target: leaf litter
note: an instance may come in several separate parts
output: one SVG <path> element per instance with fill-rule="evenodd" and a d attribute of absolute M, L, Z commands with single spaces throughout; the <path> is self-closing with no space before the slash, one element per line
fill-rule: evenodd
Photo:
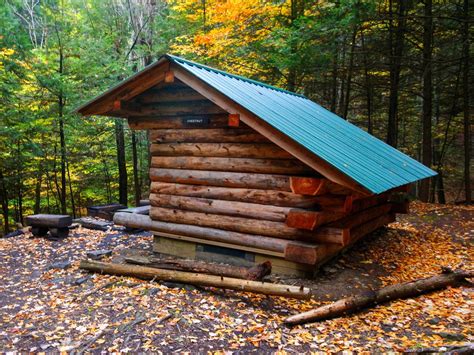
<path fill-rule="evenodd" d="M 272 351 L 283 350 L 295 352 L 322 351 L 402 350 L 463 344 L 473 342 L 473 289 L 466 286 L 431 293 L 412 299 L 399 300 L 344 317 L 290 328 L 281 324 L 288 315 L 305 311 L 342 297 L 369 289 L 430 276 L 438 273 L 441 267 L 473 269 L 472 248 L 474 208 L 466 206 L 448 206 L 414 203 L 411 214 L 399 216 L 396 222 L 366 238 L 327 266 L 312 280 L 272 276 L 273 280 L 306 284 L 313 289 L 314 299 L 305 301 L 166 283 L 143 281 L 131 278 L 95 274 L 88 276 L 77 267 L 89 250 L 112 249 L 114 257 L 127 248 L 136 248 L 151 251 L 152 237 L 149 233 L 128 234 L 121 230 L 104 232 L 84 229 L 73 230 L 70 237 L 62 241 L 33 238 L 29 233 L 0 241 L 0 351 L 48 352 L 53 351 L 118 351 L 125 352 L 148 351 Z M 68 269 L 50 269 L 51 264 L 66 260 L 72 262 Z"/>

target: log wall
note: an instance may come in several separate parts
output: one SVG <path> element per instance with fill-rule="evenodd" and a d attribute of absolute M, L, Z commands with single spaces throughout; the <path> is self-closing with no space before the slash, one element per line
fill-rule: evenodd
<path fill-rule="evenodd" d="M 391 220 L 392 205 L 388 202 L 389 194 L 363 198 L 349 190 L 326 179 L 270 141 L 238 120 L 238 116 L 228 114 L 214 104 L 181 84 L 150 90 L 138 98 L 136 104 L 143 105 L 140 114 L 129 117 L 130 128 L 149 130 L 151 161 L 150 173 L 151 185 L 150 204 L 150 217 L 152 221 L 166 222 L 167 232 L 195 238 L 195 229 L 211 231 L 199 235 L 202 240 L 219 234 L 220 242 L 225 241 L 227 232 L 229 246 L 237 245 L 241 237 L 246 240 L 282 240 L 281 252 L 287 260 L 314 265 L 348 245 L 367 231 L 378 228 L 382 222 Z M 158 229 L 163 227 L 154 223 L 153 228 Z"/>

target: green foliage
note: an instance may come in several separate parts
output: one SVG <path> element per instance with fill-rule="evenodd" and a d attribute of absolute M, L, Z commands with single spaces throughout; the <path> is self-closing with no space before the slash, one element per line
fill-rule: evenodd
<path fill-rule="evenodd" d="M 388 1 L 362 0 L 339 0 L 317 1 L 289 0 L 270 1 L 166 0 L 147 1 L 131 0 L 51 0 L 36 2 L 21 0 L 7 0 L 0 3 L 0 148 L 0 202 L 4 217 L 7 209 L 10 224 L 33 212 L 36 204 L 40 211 L 53 213 L 60 211 L 60 122 L 64 122 L 67 168 L 67 208 L 71 212 L 73 196 L 77 213 L 81 213 L 88 204 L 116 202 L 118 174 L 113 120 L 99 117 L 81 118 L 74 114 L 75 108 L 156 59 L 167 51 L 236 73 L 301 92 L 342 116 L 347 110 L 347 120 L 367 129 L 370 121 L 373 134 L 381 138 L 386 137 L 390 71 L 389 65 L 392 55 L 390 24 L 397 23 L 396 12 L 398 1 L 394 1 L 391 16 Z M 432 166 L 444 172 L 447 188 L 454 200 L 458 196 L 461 173 L 462 93 L 461 76 L 462 2 L 434 2 L 433 65 L 434 98 L 433 142 L 436 158 Z M 409 2 L 399 92 L 399 109 L 400 149 L 416 158 L 420 156 L 421 122 L 423 4 Z M 137 135 L 141 185 L 147 187 L 147 139 L 144 132 Z M 126 129 L 125 138 L 129 188 L 132 193 L 131 133 Z M 64 105 L 62 115 L 60 108 L 60 97 Z M 61 54 L 64 63 L 60 69 Z"/>

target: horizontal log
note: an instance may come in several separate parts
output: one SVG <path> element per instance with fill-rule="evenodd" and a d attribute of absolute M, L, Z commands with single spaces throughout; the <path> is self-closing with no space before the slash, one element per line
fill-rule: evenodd
<path fill-rule="evenodd" d="M 192 129 L 204 125 L 206 127 L 199 127 L 204 129 L 213 128 L 224 128 L 228 127 L 228 113 L 223 114 L 201 115 L 168 116 L 159 115 L 151 116 L 144 116 L 140 117 L 132 116 L 128 118 L 128 123 L 131 129 L 141 129 L 145 130 L 160 129 Z M 193 125 L 189 123 L 189 119 L 197 118 L 201 120 L 202 123 Z M 245 128 L 245 124 L 241 126 Z"/>
<path fill-rule="evenodd" d="M 381 205 L 375 206 L 365 210 L 360 211 L 356 213 L 349 215 L 330 224 L 329 226 L 339 228 L 349 229 L 364 223 L 380 216 L 386 214 L 391 210 L 392 206 L 389 202 Z"/>
<path fill-rule="evenodd" d="M 149 280 L 154 280 L 171 281 L 202 286 L 215 287 L 235 290 L 243 292 L 252 292 L 270 295 L 303 299 L 310 299 L 310 289 L 303 287 L 277 284 L 231 278 L 219 276 L 172 270 L 159 269 L 141 266 L 122 264 L 108 263 L 86 260 L 82 260 L 79 267 L 86 270 L 96 272 L 124 276 L 129 276 Z"/>
<path fill-rule="evenodd" d="M 324 196 L 306 196 L 283 191 L 273 190 L 235 188 L 208 186 L 179 184 L 163 182 L 157 182 L 153 181 L 150 188 L 152 193 L 198 197 L 223 200 L 235 201 L 289 207 L 310 208 L 315 209 L 319 207 L 318 202 L 323 204 L 330 203 L 332 207 L 339 200 L 329 199 Z M 344 201 L 340 198 L 339 202 L 342 207 Z"/>
<path fill-rule="evenodd" d="M 151 89 L 139 96 L 138 101 L 141 103 L 152 103 L 163 102 L 198 101 L 206 100 L 206 98 L 194 90 L 189 88 L 169 88 L 165 87 L 158 90 Z"/>
<path fill-rule="evenodd" d="M 143 104 L 139 105 L 139 109 L 132 111 L 134 117 L 159 115 L 175 116 L 190 115 L 194 115 L 219 114 L 227 112 L 207 99 L 206 101 L 175 102 Z"/>
<path fill-rule="evenodd" d="M 238 245 L 265 250 L 273 251 L 283 253 L 289 241 L 282 239 L 267 237 L 268 236 L 246 234 L 213 228 L 208 228 L 195 225 L 176 223 L 169 223 L 152 220 L 149 216 L 138 215 L 134 215 L 123 213 L 117 213 L 114 217 L 114 223 L 132 228 L 138 228 L 152 231 L 177 235 L 181 235 L 198 238 L 206 240 Z"/>
<path fill-rule="evenodd" d="M 242 202 L 221 200 L 183 196 L 178 196 L 163 194 L 152 194 L 150 196 L 151 205 L 157 207 L 173 208 L 205 213 L 220 214 L 232 216 L 252 218 L 274 221 L 284 222 L 288 213 L 291 208 Z"/>
<path fill-rule="evenodd" d="M 244 158 L 210 157 L 183 157 L 153 156 L 151 162 L 151 168 L 163 168 L 197 170 L 219 171 L 240 172 L 271 174 L 292 174 L 294 175 L 311 173 L 311 169 L 303 164 L 296 160 L 266 159 Z"/>
<path fill-rule="evenodd" d="M 292 192 L 300 194 L 311 195 L 335 194 L 340 195 L 350 195 L 352 191 L 342 186 L 332 182 L 326 179 L 316 179 L 312 177 L 292 177 L 290 183 L 290 187 Z"/>
<path fill-rule="evenodd" d="M 162 169 L 150 168 L 150 180 L 153 181 L 198 185 L 230 187 L 238 187 L 258 189 L 289 190 L 289 177 L 282 175 L 256 174 L 229 172 L 206 171 L 194 170 L 172 169 Z"/>
<path fill-rule="evenodd" d="M 236 187 L 256 189 L 280 190 L 282 191 L 293 192 L 291 188 L 292 177 L 283 175 L 273 174 L 245 173 L 234 172 L 212 171 L 198 170 L 178 169 L 150 168 L 150 177 L 151 181 L 168 182 L 195 185 L 219 186 L 226 187 Z M 323 180 L 325 179 L 314 178 L 314 180 Z M 334 197 L 334 202 L 338 199 Z M 345 201 L 344 197 L 341 199 Z M 302 192 L 308 192 L 306 190 Z"/>
<path fill-rule="evenodd" d="M 218 263 L 213 263 L 196 260 L 177 259 L 140 256 L 132 256 L 134 255 L 125 257 L 125 262 L 130 264 L 141 265 L 154 268 L 175 270 L 200 273 L 228 277 L 258 281 L 271 273 L 272 266 L 270 261 L 268 261 L 249 267 L 230 265 Z"/>
<path fill-rule="evenodd" d="M 150 149 L 151 155 L 162 156 L 184 156 L 207 157 L 222 157 L 245 158 L 278 159 L 290 159 L 293 157 L 284 150 L 273 144 L 261 143 L 262 144 L 242 143 L 163 143 L 161 144 L 151 144 Z"/>
<path fill-rule="evenodd" d="M 160 142 L 164 143 L 169 142 L 208 143 L 253 143 L 268 142 L 267 138 L 253 130 L 242 128 L 196 128 L 192 129 L 168 129 L 150 130 L 150 142 Z"/>
<path fill-rule="evenodd" d="M 242 233 L 262 235 L 291 240 L 298 240 L 321 243 L 328 242 L 336 242 L 340 243 L 344 235 L 344 230 L 337 228 L 319 228 L 314 231 L 308 231 L 291 228 L 280 222 L 261 220 L 257 221 L 248 218 L 227 216 L 207 213 L 201 213 L 181 210 L 156 207 L 151 206 L 150 215 L 151 219 L 158 221 L 199 225 L 204 227 L 217 228 Z"/>
<path fill-rule="evenodd" d="M 348 245 L 352 244 L 361 238 L 372 232 L 393 222 L 396 220 L 395 214 L 391 213 L 388 213 L 375 218 L 362 224 L 358 225 L 354 227 L 350 230 L 350 234 L 349 241 L 344 245 Z"/>
<path fill-rule="evenodd" d="M 384 194 L 374 195 L 366 198 L 356 199 L 351 202 L 351 211 L 352 213 L 361 211 L 384 203 L 388 201 L 389 194 L 386 193 L 382 193 Z"/>
<path fill-rule="evenodd" d="M 288 240 L 260 235 L 247 234 L 223 230 L 222 229 L 210 228 L 193 225 L 155 221 L 148 216 L 123 213 L 117 213 L 114 217 L 114 223 L 132 228 L 136 228 L 174 235 L 179 235 L 197 238 L 204 240 L 236 245 L 281 253 L 289 260 L 313 265 L 317 262 L 321 252 L 325 250 L 325 246 L 312 243 L 296 242 Z"/>

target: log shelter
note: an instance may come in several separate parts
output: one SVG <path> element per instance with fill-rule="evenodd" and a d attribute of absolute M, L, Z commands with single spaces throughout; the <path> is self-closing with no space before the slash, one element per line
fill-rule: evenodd
<path fill-rule="evenodd" d="M 407 213 L 408 204 L 403 195 L 410 183 L 433 176 L 435 172 L 301 95 L 167 54 L 153 64 L 77 109 L 83 116 L 98 115 L 126 118 L 131 129 L 148 131 L 150 144 L 150 216 L 119 213 L 115 214 L 115 221 L 130 227 L 154 231 L 154 251 L 182 257 L 208 259 L 246 265 L 271 260 L 275 272 L 290 274 L 306 274 L 371 232 L 394 221 L 396 213 Z"/>

